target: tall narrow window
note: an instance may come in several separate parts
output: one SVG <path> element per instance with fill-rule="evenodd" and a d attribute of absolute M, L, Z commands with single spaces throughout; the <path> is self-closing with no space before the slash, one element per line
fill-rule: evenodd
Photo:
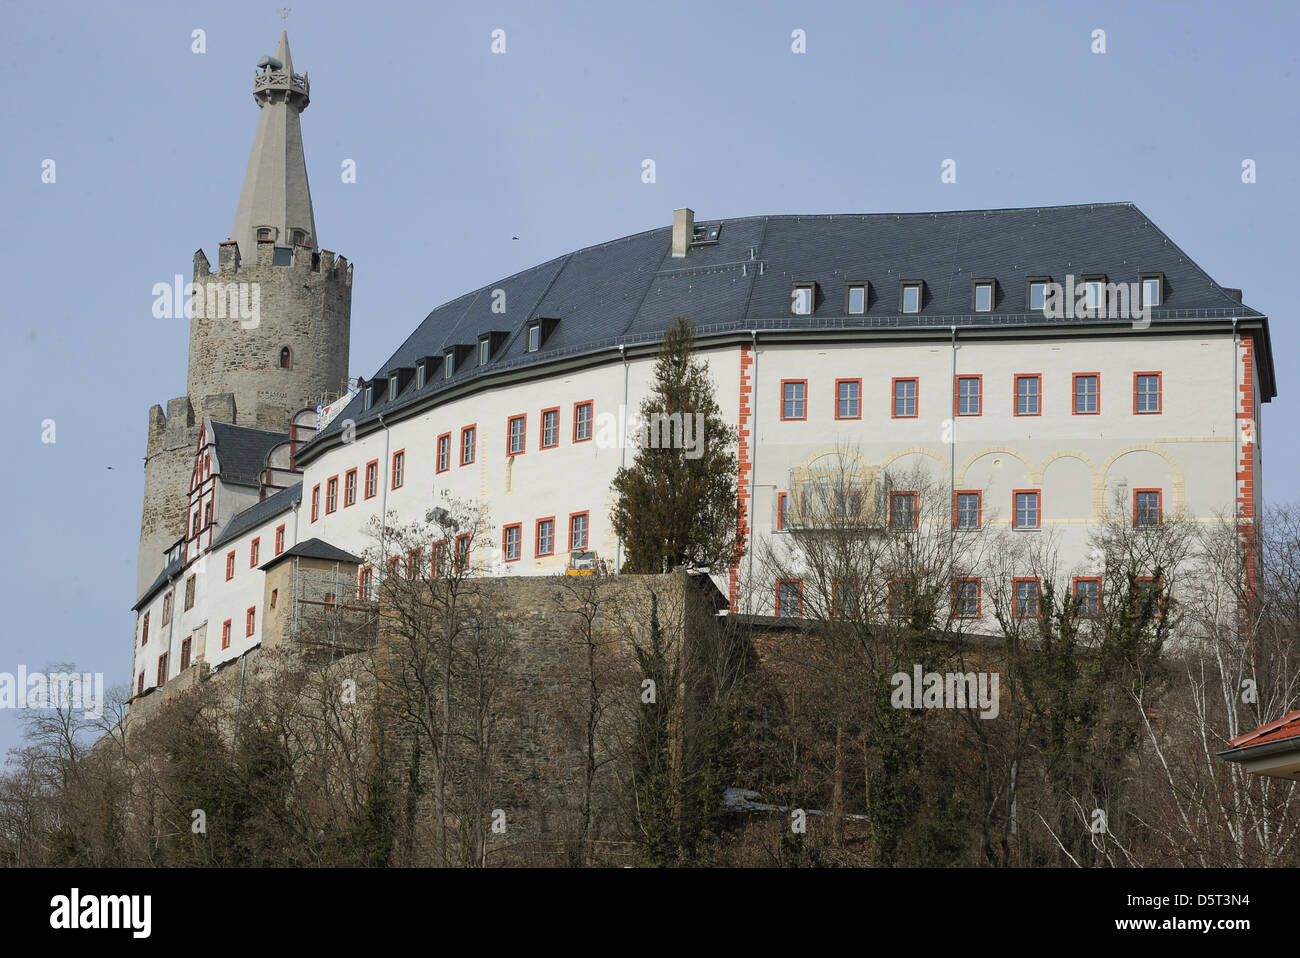
<path fill-rule="evenodd" d="M 345 474 L 344 503 L 345 508 L 354 504 L 356 500 L 357 486 L 357 469 L 351 469 Z"/>
<path fill-rule="evenodd" d="M 394 453 L 392 459 L 392 480 L 391 487 L 395 490 L 402 487 L 404 483 L 404 449 Z"/>
<path fill-rule="evenodd" d="M 1141 278 L 1142 307 L 1149 308 L 1161 306 L 1163 297 L 1163 275 L 1146 275 Z"/>
<path fill-rule="evenodd" d="M 320 486 L 318 484 L 313 487 L 311 501 L 311 521 L 315 522 L 319 519 L 320 496 Z"/>
<path fill-rule="evenodd" d="M 260 537 L 255 537 L 252 541 L 250 547 L 250 568 L 257 568 L 260 558 Z"/>
<path fill-rule="evenodd" d="M 789 494 L 785 492 L 780 492 L 777 497 L 777 531 L 783 531 L 788 527 L 789 519 L 788 507 L 789 499 Z"/>
<path fill-rule="evenodd" d="M 444 358 L 444 378 L 449 380 L 453 377 L 455 366 L 455 361 L 454 352 L 447 352 Z"/>
<path fill-rule="evenodd" d="M 280 352 L 280 360 L 279 364 L 281 369 L 290 369 L 292 364 L 291 351 L 288 346 L 283 346 Z"/>
<path fill-rule="evenodd" d="M 559 408 L 553 408 L 542 411 L 542 424 L 540 448 L 552 448 L 558 445 L 559 414 Z"/>
<path fill-rule="evenodd" d="M 959 529 L 979 529 L 981 522 L 981 502 L 982 494 L 978 491 L 959 491 L 955 495 L 954 509 L 955 517 L 955 527 Z"/>
<path fill-rule="evenodd" d="M 866 313 L 868 292 L 867 284 L 849 284 L 847 292 L 846 312 L 850 315 L 861 315 Z"/>
<path fill-rule="evenodd" d="M 479 341 L 479 366 L 486 366 L 489 362 L 491 351 L 491 341 L 487 337 Z"/>
<path fill-rule="evenodd" d="M 1100 397 L 1099 390 L 1099 373 L 1078 373 L 1073 375 L 1073 413 L 1077 415 L 1088 414 L 1098 414 Z"/>
<path fill-rule="evenodd" d="M 192 640 L 192 636 L 187 636 L 183 641 L 181 646 L 180 671 L 184 671 L 188 669 L 190 665 Z"/>
<path fill-rule="evenodd" d="M 228 619 L 223 622 L 222 630 L 221 649 L 229 649 L 231 642 L 232 620 Z"/>
<path fill-rule="evenodd" d="M 366 467 L 365 498 L 369 499 L 373 497 L 377 494 L 377 476 L 378 460 L 368 462 Z"/>
<path fill-rule="evenodd" d="M 918 414 L 918 381 L 914 378 L 895 378 L 892 384 L 892 418 L 915 418 Z"/>
<path fill-rule="evenodd" d="M 1035 529 L 1040 528 L 1041 517 L 1040 512 L 1040 493 L 1036 490 L 1018 490 L 1013 493 L 1014 499 L 1014 529 Z"/>
<path fill-rule="evenodd" d="M 246 612 L 246 637 L 251 637 L 255 634 L 256 622 L 256 611 L 255 607 L 249 607 Z"/>
<path fill-rule="evenodd" d="M 143 618 L 141 646 L 147 644 L 149 629 L 150 612 L 146 612 Z"/>
<path fill-rule="evenodd" d="M 797 315 L 809 315 L 813 312 L 814 296 L 814 287 L 810 284 L 797 284 L 792 291 L 792 314 Z"/>
<path fill-rule="evenodd" d="M 1030 311 L 1044 311 L 1048 280 L 1035 279 L 1028 281 L 1027 294 L 1027 306 Z"/>
<path fill-rule="evenodd" d="M 1039 580 L 1035 578 L 1016 578 L 1013 583 L 1013 617 L 1018 618 L 1038 618 L 1040 614 Z"/>
<path fill-rule="evenodd" d="M 426 375 L 425 370 L 425 363 L 422 361 L 416 365 L 416 386 L 417 390 L 423 388 L 425 384 L 425 379 Z"/>
<path fill-rule="evenodd" d="M 1161 496 L 1161 489 L 1137 489 L 1134 493 L 1133 525 L 1138 528 L 1147 528 L 1159 526 L 1162 521 Z"/>
<path fill-rule="evenodd" d="M 159 656 L 158 662 L 157 683 L 160 687 L 167 681 L 167 664 L 168 656 L 165 652 Z"/>
<path fill-rule="evenodd" d="M 1016 396 L 1016 403 L 1015 412 L 1016 416 L 1036 416 L 1041 414 L 1040 406 L 1041 378 L 1040 374 L 1023 374 L 1015 376 Z"/>
<path fill-rule="evenodd" d="M 326 514 L 331 514 L 337 510 L 338 489 L 338 477 L 336 476 L 327 480 L 326 489 L 326 497 L 325 508 Z"/>
<path fill-rule="evenodd" d="M 973 307 L 975 312 L 988 312 L 992 311 L 994 290 L 992 281 L 976 281 L 973 290 Z"/>
<path fill-rule="evenodd" d="M 359 599 L 366 600 L 372 598 L 373 592 L 373 583 L 374 579 L 372 566 L 367 566 L 360 570 L 359 581 Z"/>
<path fill-rule="evenodd" d="M 955 413 L 959 416 L 980 416 L 982 411 L 982 376 L 961 376 L 956 379 L 955 400 Z"/>
<path fill-rule="evenodd" d="M 953 581 L 953 614 L 955 618 L 964 619 L 976 619 L 980 617 L 981 611 L 981 582 L 979 578 L 958 578 Z"/>
<path fill-rule="evenodd" d="M 170 592 L 164 595 L 161 624 L 166 625 L 171 622 L 172 612 L 172 593 Z M 256 544 L 257 540 L 254 540 L 254 555 Z"/>
<path fill-rule="evenodd" d="M 231 551 L 227 553 L 226 562 L 226 580 L 232 580 L 235 574 L 235 565 L 236 551 Z"/>
<path fill-rule="evenodd" d="M 520 455 L 526 451 L 526 416 L 515 416 L 508 419 L 508 455 Z"/>
<path fill-rule="evenodd" d="M 1161 381 L 1163 375 L 1159 372 L 1139 372 L 1134 374 L 1134 414 L 1159 414 L 1162 410 Z"/>
<path fill-rule="evenodd" d="M 437 440 L 437 450 L 436 471 L 440 473 L 448 470 L 450 466 L 450 450 L 451 434 L 447 433 L 439 436 Z"/>
<path fill-rule="evenodd" d="M 555 523 L 554 518 L 547 518 L 536 521 L 536 534 L 535 555 L 539 557 L 552 555 L 554 551 L 554 543 Z"/>
<path fill-rule="evenodd" d="M 895 531 L 908 531 L 916 528 L 918 523 L 917 507 L 918 493 L 914 491 L 890 492 L 890 528 Z"/>
<path fill-rule="evenodd" d="M 522 527 L 519 523 L 503 527 L 503 547 L 504 561 L 510 562 L 519 560 L 521 556 L 521 549 Z"/>
<path fill-rule="evenodd" d="M 285 544 L 285 535 L 286 525 L 281 525 L 276 527 L 275 536 L 275 555 L 277 556 L 284 552 Z"/>
<path fill-rule="evenodd" d="M 196 574 L 188 577 L 186 581 L 184 604 L 184 610 L 188 611 L 194 607 L 195 602 L 196 580 Z"/>
<path fill-rule="evenodd" d="M 574 513 L 570 517 L 569 544 L 569 551 L 588 549 L 589 512 Z"/>
<path fill-rule="evenodd" d="M 470 534 L 461 534 L 456 537 L 454 565 L 456 573 L 461 574 L 468 573 L 470 564 Z"/>
<path fill-rule="evenodd" d="M 388 397 L 390 402 L 396 399 L 398 392 L 398 376 L 394 373 L 389 379 Z"/>
<path fill-rule="evenodd" d="M 574 443 L 592 439 L 593 405 L 591 401 L 575 404 L 574 411 Z"/>
<path fill-rule="evenodd" d="M 860 401 L 861 385 L 861 380 L 857 379 L 836 380 L 837 403 L 836 414 L 836 419 L 861 419 Z"/>
<path fill-rule="evenodd" d="M 782 395 L 781 420 L 806 420 L 806 396 L 807 384 L 806 380 L 782 380 L 781 385 Z"/>
<path fill-rule="evenodd" d="M 527 344 L 527 351 L 532 352 L 538 351 L 540 347 L 540 336 L 541 330 L 539 324 L 533 324 L 528 327 Z"/>
<path fill-rule="evenodd" d="M 476 429 L 475 425 L 462 428 L 461 437 L 461 465 L 467 465 L 475 462 Z"/>
<path fill-rule="evenodd" d="M 901 312 L 905 314 L 919 313 L 922 307 L 923 291 L 923 284 L 919 282 L 906 282 L 901 285 Z"/>

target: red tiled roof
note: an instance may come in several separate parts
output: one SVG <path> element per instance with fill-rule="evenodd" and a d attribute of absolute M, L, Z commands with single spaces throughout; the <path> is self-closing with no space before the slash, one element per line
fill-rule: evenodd
<path fill-rule="evenodd" d="M 1291 712 L 1279 719 L 1261 726 L 1255 730 L 1236 737 L 1229 743 L 1232 749 L 1254 746 L 1294 738 L 1300 739 L 1300 709 Z"/>

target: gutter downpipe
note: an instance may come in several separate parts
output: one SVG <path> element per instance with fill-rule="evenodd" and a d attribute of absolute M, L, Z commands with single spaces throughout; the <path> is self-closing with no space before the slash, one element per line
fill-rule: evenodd
<path fill-rule="evenodd" d="M 751 413 L 750 432 L 751 436 L 750 449 L 750 475 L 748 507 L 750 532 L 747 544 L 747 559 L 746 584 L 742 591 L 747 597 L 749 588 L 753 582 L 752 566 L 754 543 L 754 520 L 754 497 L 757 455 L 757 418 L 759 406 L 757 399 L 758 367 L 757 358 L 757 329 L 751 329 L 751 346 L 753 361 L 751 376 Z"/>
<path fill-rule="evenodd" d="M 629 371 L 625 344 L 619 344 L 618 348 L 624 369 L 624 382 L 622 412 L 622 430 L 623 434 L 620 438 L 620 469 L 625 468 L 626 458 L 626 435 Z M 616 539 L 616 550 L 615 573 L 621 572 L 622 563 L 622 541 L 620 535 Z M 592 429 L 596 427 L 593 420 Z"/>
<path fill-rule="evenodd" d="M 954 401 L 954 410 L 951 418 L 952 428 L 950 435 L 950 509 L 949 538 L 949 573 L 951 577 L 953 569 L 956 500 L 955 483 L 956 410 L 956 401 Z M 957 327 L 954 323 L 950 328 L 951 332 L 952 366 L 952 381 L 955 397 L 957 382 L 956 376 L 957 342 Z M 979 398 L 982 405 L 983 396 Z"/>
<path fill-rule="evenodd" d="M 389 428 L 384 421 L 382 413 L 378 413 L 378 419 L 385 432 L 385 443 L 383 485 L 381 497 L 381 531 L 380 546 L 381 550 L 379 574 L 376 581 L 382 582 L 385 575 L 388 563 L 386 532 L 386 495 L 390 482 L 389 472 L 391 465 L 389 458 Z M 477 434 L 475 440 L 477 445 Z"/>

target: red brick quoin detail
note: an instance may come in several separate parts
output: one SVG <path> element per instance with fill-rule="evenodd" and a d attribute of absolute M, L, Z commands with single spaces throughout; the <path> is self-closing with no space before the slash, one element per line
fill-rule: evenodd
<path fill-rule="evenodd" d="M 738 458 L 738 502 L 739 506 L 738 529 L 741 539 L 741 545 L 730 568 L 729 587 L 730 610 L 734 612 L 739 612 L 740 592 L 740 557 L 748 546 L 750 533 L 749 514 L 749 479 L 752 468 L 750 439 L 753 407 L 753 392 L 751 371 L 754 361 L 751 347 L 742 345 L 740 355 Z"/>
<path fill-rule="evenodd" d="M 1255 523 L 1256 519 L 1255 446 L 1254 398 L 1255 394 L 1253 337 L 1245 336 L 1240 343 L 1242 376 L 1239 386 L 1239 401 L 1237 415 L 1239 460 L 1237 466 L 1237 501 L 1238 533 L 1242 548 L 1247 594 L 1254 595 L 1256 576 L 1256 556 Z"/>

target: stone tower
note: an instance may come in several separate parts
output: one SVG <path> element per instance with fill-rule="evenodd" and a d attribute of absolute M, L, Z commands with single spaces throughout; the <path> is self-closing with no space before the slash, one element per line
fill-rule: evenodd
<path fill-rule="evenodd" d="M 352 267 L 344 257 L 319 249 L 301 136 L 300 115 L 309 103 L 309 77 L 294 73 L 286 34 L 282 32 L 275 57 L 263 57 L 254 76 L 253 98 L 261 111 L 230 238 L 221 244 L 215 273 L 202 249 L 194 255 L 193 292 L 186 395 L 150 409 L 138 572 L 137 596 L 149 586 L 164 567 L 164 551 L 184 534 L 191 470 L 202 417 L 286 433 L 294 413 L 346 391 L 350 335 Z"/>

